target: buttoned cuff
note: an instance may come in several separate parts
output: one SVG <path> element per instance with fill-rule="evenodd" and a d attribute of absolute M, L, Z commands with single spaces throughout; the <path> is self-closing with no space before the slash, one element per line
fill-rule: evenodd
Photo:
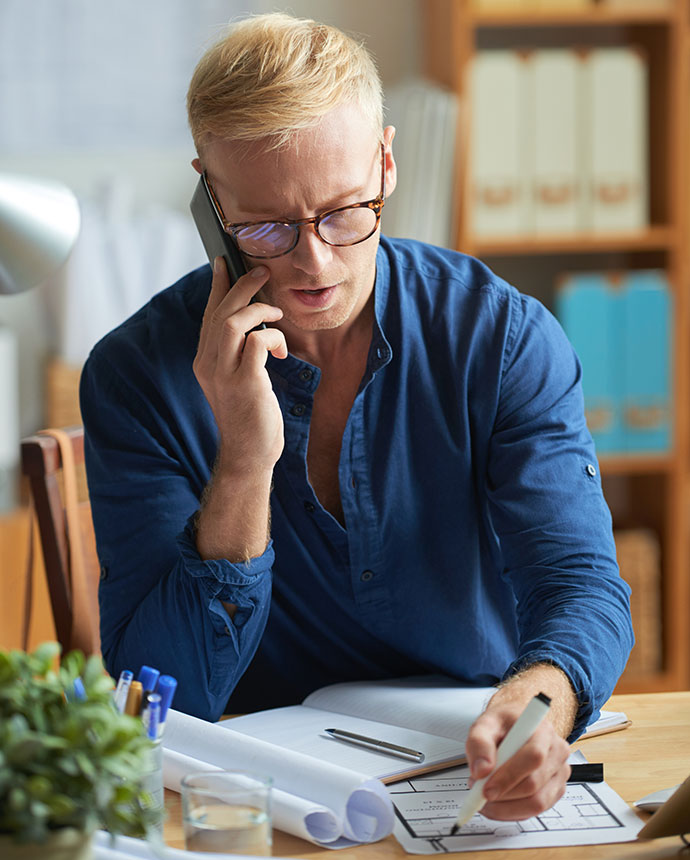
<path fill-rule="evenodd" d="M 196 531 L 195 526 L 196 514 L 188 519 L 184 531 L 179 534 L 177 540 L 187 571 L 191 576 L 208 579 L 214 581 L 213 593 L 224 600 L 223 589 L 218 590 L 218 584 L 234 587 L 243 587 L 255 585 L 258 577 L 270 573 L 275 557 L 272 539 L 268 544 L 264 552 L 259 556 L 242 562 L 234 563 L 224 559 L 214 559 L 204 560 L 200 557 L 196 544 Z"/>

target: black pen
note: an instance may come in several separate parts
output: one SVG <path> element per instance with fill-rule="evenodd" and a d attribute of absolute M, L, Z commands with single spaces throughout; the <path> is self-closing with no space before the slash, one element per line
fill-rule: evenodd
<path fill-rule="evenodd" d="M 587 763 L 575 764 L 571 765 L 571 774 L 567 781 L 569 783 L 580 783 L 603 782 L 604 777 L 603 768 L 603 763 L 591 763 Z"/>
<path fill-rule="evenodd" d="M 424 761 L 425 756 L 422 752 L 380 740 L 364 736 L 343 730 L 332 728 L 323 729 L 329 736 L 342 741 L 378 752 L 391 755 L 420 763 Z"/>

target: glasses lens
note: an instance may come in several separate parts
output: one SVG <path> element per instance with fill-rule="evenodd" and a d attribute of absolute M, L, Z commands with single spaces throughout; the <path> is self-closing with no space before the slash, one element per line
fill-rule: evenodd
<path fill-rule="evenodd" d="M 318 232 L 322 239 L 332 245 L 343 246 L 355 244 L 369 237 L 375 231 L 377 223 L 377 216 L 372 209 L 364 207 L 346 208 L 334 211 L 320 221 L 318 228 Z"/>
<path fill-rule="evenodd" d="M 293 226 L 276 222 L 265 222 L 241 228 L 235 232 L 236 241 L 241 251 L 251 256 L 268 258 L 281 255 L 289 251 L 294 244 L 297 228 Z"/>

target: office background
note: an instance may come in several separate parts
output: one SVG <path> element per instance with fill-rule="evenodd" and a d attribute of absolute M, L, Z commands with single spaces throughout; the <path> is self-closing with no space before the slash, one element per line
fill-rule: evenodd
<path fill-rule="evenodd" d="M 26 435 L 43 426 L 79 422 L 75 393 L 80 366 L 94 342 L 158 291 L 205 259 L 186 207 L 197 177 L 188 164 L 194 154 L 183 111 L 187 84 L 196 61 L 231 18 L 280 9 L 335 24 L 364 39 L 378 61 L 386 92 L 387 120 L 398 128 L 395 148 L 402 180 L 384 213 L 383 231 L 454 246 L 480 257 L 522 290 L 537 296 L 560 318 L 583 359 L 589 422 L 597 442 L 607 498 L 612 509 L 621 566 L 635 593 L 634 616 L 639 641 L 621 690 L 690 688 L 687 492 L 689 469 L 688 367 L 689 213 L 690 11 L 685 0 L 349 0 L 294 0 L 289 5 L 265 0 L 122 0 L 116 5 L 97 0 L 0 0 L 0 170 L 62 180 L 79 195 L 83 231 L 69 263 L 52 281 L 20 296 L 0 298 L 0 322 L 16 343 L 17 365 L 3 370 L 19 379 L 17 402 L 0 403 L 0 433 Z M 25 492 L 19 488 L 0 513 L 0 564 L 6 592 L 21 592 Z M 0 645 L 13 645 L 13 600 L 0 615 Z"/>

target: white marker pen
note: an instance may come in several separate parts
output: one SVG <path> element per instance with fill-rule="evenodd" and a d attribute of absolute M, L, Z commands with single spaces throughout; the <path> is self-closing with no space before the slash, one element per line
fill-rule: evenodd
<path fill-rule="evenodd" d="M 548 712 L 552 700 L 543 693 L 538 693 L 528 704 L 523 712 L 510 729 L 499 746 L 497 752 L 496 765 L 490 774 L 474 783 L 467 796 L 458 814 L 457 819 L 451 830 L 450 835 L 454 835 L 459 829 L 471 819 L 473 815 L 481 810 L 487 801 L 483 794 L 483 789 L 486 782 L 498 768 L 516 753 L 531 737 Z"/>

